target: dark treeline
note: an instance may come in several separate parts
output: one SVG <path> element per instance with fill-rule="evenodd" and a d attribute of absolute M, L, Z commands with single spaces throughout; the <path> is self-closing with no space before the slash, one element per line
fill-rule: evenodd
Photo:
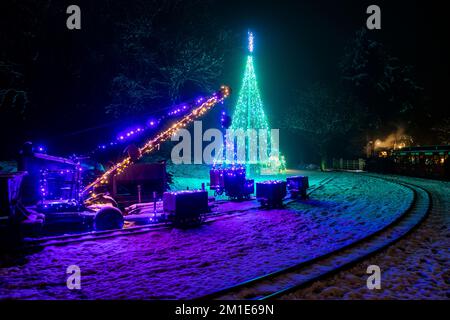
<path fill-rule="evenodd" d="M 136 0 L 130 1 L 108 0 L 85 1 L 25 0 L 0 1 L 0 159 L 12 159 L 23 141 L 31 140 L 44 144 L 57 153 L 84 152 L 102 142 L 110 140 L 122 127 L 176 103 L 214 90 L 222 83 L 231 84 L 234 94 L 228 105 L 231 109 L 239 88 L 244 61 L 246 28 L 256 28 L 256 71 L 271 126 L 289 130 L 281 132 L 281 146 L 290 166 L 302 161 L 314 161 L 335 156 L 353 157 L 361 155 L 367 141 L 387 135 L 401 126 L 420 144 L 448 143 L 450 128 L 448 102 L 437 101 L 443 85 L 441 78 L 449 67 L 443 64 L 444 56 L 431 45 L 440 39 L 432 30 L 430 18 L 415 1 L 408 3 L 408 13 L 404 17 L 392 16 L 405 10 L 402 4 L 383 4 L 383 27 L 388 31 L 364 32 L 364 4 L 355 5 L 352 1 L 327 2 L 319 7 L 312 2 L 295 2 L 278 5 L 272 1 L 230 1 Z M 66 28 L 66 7 L 76 2 L 82 9 L 82 30 L 71 31 Z M 417 33 L 409 36 L 414 50 L 401 48 L 391 36 L 397 28 Z M 418 20 L 420 25 L 405 26 L 409 16 Z M 341 26 L 339 34 L 335 25 Z"/>
<path fill-rule="evenodd" d="M 109 123 L 114 131 L 142 115 L 151 114 L 187 98 L 216 90 L 220 86 L 225 54 L 235 46 L 228 30 L 216 28 L 208 12 L 208 4 L 201 1 L 160 1 L 137 0 L 132 2 L 112 0 L 78 1 L 82 11 L 82 30 L 70 31 L 66 27 L 68 1 L 42 1 L 21 0 L 17 1 L 3 1 L 0 5 L 1 40 L 0 71 L 0 121 L 3 152 L 11 156 L 25 139 L 38 139 L 58 150 L 78 132 L 90 132 L 81 138 L 91 137 L 95 144 L 111 135 Z M 88 130 L 99 126 L 99 130 Z"/>

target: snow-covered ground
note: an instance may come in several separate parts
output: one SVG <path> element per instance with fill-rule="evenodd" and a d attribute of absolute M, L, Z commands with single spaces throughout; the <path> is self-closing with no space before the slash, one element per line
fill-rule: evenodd
<path fill-rule="evenodd" d="M 328 279 L 314 284 L 309 287 L 283 297 L 287 299 L 450 299 L 450 182 L 446 182 L 405 177 L 393 177 L 399 180 L 413 183 L 424 187 L 432 193 L 433 207 L 430 215 L 414 232 L 394 245 L 365 261 L 348 270 L 343 271 Z M 378 265 L 381 269 L 381 290 L 368 290 L 366 284 L 367 276 L 366 271 L 368 265 Z"/>
<path fill-rule="evenodd" d="M 343 246 L 375 231 L 392 221 L 407 208 L 412 199 L 411 191 L 397 185 L 355 174 L 343 173 L 323 173 L 310 171 L 302 173 L 310 175 L 311 185 L 329 177 L 335 178 L 314 193 L 309 201 L 293 203 L 284 209 L 270 210 L 254 210 L 188 230 L 170 229 L 123 237 L 84 242 L 57 247 L 47 247 L 26 257 L 3 259 L 0 268 L 0 298 L 40 299 L 161 299 L 193 298 L 254 277 L 259 276 L 330 251 Z M 66 268 L 70 265 L 78 265 L 81 269 L 82 290 L 71 290 L 66 289 Z M 194 175 L 173 183 L 181 185 L 189 178 L 198 179 Z"/>

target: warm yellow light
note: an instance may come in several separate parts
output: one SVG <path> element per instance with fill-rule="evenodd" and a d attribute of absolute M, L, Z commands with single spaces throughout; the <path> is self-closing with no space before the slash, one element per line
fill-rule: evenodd
<path fill-rule="evenodd" d="M 155 149 L 153 145 L 159 145 L 163 142 L 170 138 L 180 127 L 185 127 L 188 123 L 192 122 L 201 115 L 218 103 L 222 101 L 229 96 L 229 86 L 221 86 L 222 98 L 218 99 L 214 97 L 209 99 L 201 105 L 195 109 L 189 114 L 174 124 L 168 129 L 162 133 L 158 135 L 154 139 L 147 142 L 144 146 L 139 149 L 140 153 L 139 158 Z M 102 176 L 98 178 L 84 189 L 83 192 L 85 192 L 93 188 L 104 181 L 108 179 L 111 174 L 117 175 L 123 172 L 131 163 L 131 158 L 128 157 L 123 160 L 115 165 L 105 172 Z"/>

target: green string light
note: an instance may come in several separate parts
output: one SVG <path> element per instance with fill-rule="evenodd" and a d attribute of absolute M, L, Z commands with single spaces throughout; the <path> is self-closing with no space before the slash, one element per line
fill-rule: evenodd
<path fill-rule="evenodd" d="M 245 133 L 249 129 L 254 129 L 257 131 L 260 129 L 265 129 L 269 131 L 270 129 L 264 109 L 258 86 L 253 60 L 254 38 L 253 33 L 249 32 L 248 35 L 248 44 L 249 55 L 247 56 L 247 60 L 242 84 L 235 109 L 232 119 L 231 129 L 235 130 L 242 129 Z M 246 159 L 247 172 L 250 173 L 251 169 L 250 164 L 262 165 L 258 158 L 255 162 L 255 157 L 251 157 L 250 154 L 249 146 L 258 144 L 257 142 L 252 140 L 256 137 L 249 135 L 246 140 L 245 149 L 247 154 Z M 236 141 L 236 150 L 245 146 L 240 146 L 240 141 Z"/>
<path fill-rule="evenodd" d="M 248 56 L 242 85 L 239 94 L 232 120 L 231 129 L 241 129 L 245 130 L 250 129 L 269 129 L 268 122 L 263 107 L 263 105 L 257 83 L 256 76 L 254 69 L 253 60 L 253 56 Z"/>
<path fill-rule="evenodd" d="M 234 160 L 230 161 L 228 157 L 224 164 L 241 164 L 246 165 L 247 174 L 251 174 L 260 173 L 263 167 L 268 168 L 276 172 L 281 171 L 285 166 L 285 162 L 284 157 L 279 155 L 270 157 L 266 156 L 265 160 L 261 160 L 260 155 L 261 150 L 269 151 L 272 146 L 270 142 L 271 140 L 270 127 L 265 113 L 263 104 L 257 82 L 252 53 L 254 49 L 254 38 L 253 33 L 248 32 L 248 46 L 249 54 L 247 58 L 242 85 L 240 89 L 231 124 L 230 129 L 234 131 L 241 130 L 247 134 L 245 139 L 233 139 L 229 137 L 225 136 L 225 144 L 226 154 L 234 155 Z M 246 154 L 244 163 L 240 162 L 236 151 L 245 149 Z M 224 163 L 219 159 L 221 159 L 224 150 L 220 150 L 214 164 Z M 266 130 L 266 134 L 261 136 L 259 130 L 262 129 Z M 257 150 L 256 151 L 250 146 L 256 146 Z M 265 149 L 261 145 L 267 146 Z M 248 133 L 253 132 L 253 134 Z"/>

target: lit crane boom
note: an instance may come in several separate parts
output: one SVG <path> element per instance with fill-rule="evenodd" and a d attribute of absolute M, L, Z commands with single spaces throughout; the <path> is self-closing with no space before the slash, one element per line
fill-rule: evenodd
<path fill-rule="evenodd" d="M 175 123 L 170 127 L 159 134 L 154 138 L 143 145 L 139 150 L 139 154 L 138 159 L 142 158 L 143 155 L 148 154 L 157 149 L 160 144 L 167 140 L 181 128 L 196 120 L 216 105 L 226 99 L 230 94 L 230 87 L 223 85 L 218 92 L 215 93 L 202 104 L 194 109 L 180 120 Z M 90 184 L 85 187 L 82 194 L 91 191 L 91 193 L 96 186 L 108 183 L 110 177 L 121 173 L 134 162 L 129 155 L 122 160 L 111 167 L 98 178 Z"/>

